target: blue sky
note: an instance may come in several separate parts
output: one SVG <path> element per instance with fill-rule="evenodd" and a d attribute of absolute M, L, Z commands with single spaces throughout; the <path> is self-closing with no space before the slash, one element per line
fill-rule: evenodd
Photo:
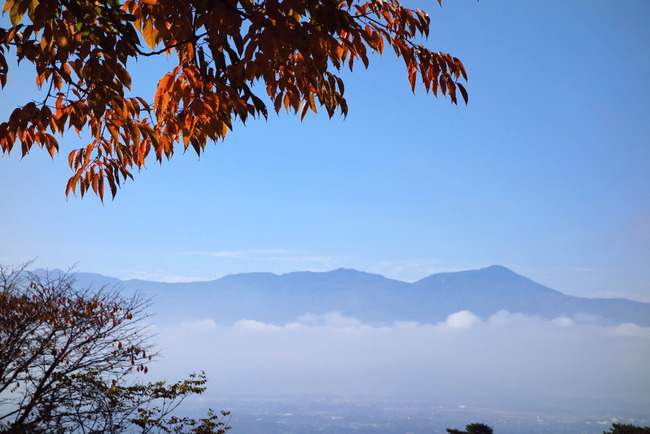
<path fill-rule="evenodd" d="M 304 122 L 285 114 L 236 126 L 223 143 L 208 146 L 204 156 L 179 152 L 161 166 L 152 163 L 119 191 L 115 200 L 102 203 L 94 196 L 65 198 L 65 183 L 71 172 L 67 165 L 67 152 L 82 142 L 69 134 L 53 162 L 45 151 L 36 149 L 22 161 L 18 153 L 0 157 L 0 263 L 17 264 L 34 257 L 38 267 L 65 268 L 76 263 L 79 270 L 120 277 L 170 281 L 213 279 L 227 274 L 252 271 L 329 270 L 345 266 L 410 281 L 438 272 L 476 268 L 498 264 L 566 293 L 585 296 L 623 296 L 650 302 L 650 26 L 650 2 L 561 1 L 525 2 L 447 0 L 441 9 L 434 0 L 407 2 L 430 13 L 433 28 L 426 46 L 458 56 L 468 69 L 470 105 L 453 106 L 448 100 L 427 95 L 421 87 L 412 95 L 403 66 L 389 53 L 371 61 L 370 69 L 343 73 L 350 110 L 347 119 L 309 114 Z M 32 74 L 27 69 L 15 70 L 6 88 L 0 92 L 0 119 L 7 119 L 14 107 L 37 95 Z M 132 69 L 135 88 L 150 99 L 164 65 L 141 62 Z"/>

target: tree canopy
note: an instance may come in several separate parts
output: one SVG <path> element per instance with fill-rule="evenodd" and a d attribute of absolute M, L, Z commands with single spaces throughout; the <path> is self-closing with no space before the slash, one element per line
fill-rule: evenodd
<path fill-rule="evenodd" d="M 493 434 L 493 429 L 489 426 L 485 424 L 481 423 L 472 423 L 467 425 L 464 431 L 459 431 L 461 430 L 448 428 L 447 427 L 446 431 L 451 434 Z"/>
<path fill-rule="evenodd" d="M 0 266 L 0 432 L 21 433 L 61 433 L 92 432 L 99 433 L 144 432 L 182 432 L 223 433 L 228 429 L 223 420 L 227 413 L 215 414 L 211 409 L 203 419 L 180 418 L 171 414 L 186 397 L 204 392 L 206 379 L 203 374 L 190 374 L 188 379 L 172 384 L 161 382 L 147 383 L 140 381 L 137 374 L 145 374 L 154 354 L 145 323 L 147 302 L 136 294 L 130 297 L 123 296 L 117 289 L 97 288 L 77 288 L 72 275 L 55 273 L 42 275 L 24 272 L 24 267 L 16 269 Z"/>
<path fill-rule="evenodd" d="M 427 92 L 440 93 L 457 105 L 459 96 L 467 103 L 467 92 L 459 81 L 468 79 L 462 62 L 449 54 L 432 51 L 417 41 L 429 34 L 430 17 L 421 10 L 405 8 L 396 0 L 125 0 L 4 0 L 3 13 L 8 14 L 11 25 L 0 29 L 0 86 L 8 86 L 9 57 L 33 64 L 36 83 L 46 93 L 42 101 L 29 101 L 14 110 L 7 121 L 0 123 L 0 148 L 7 154 L 19 143 L 23 157 L 35 146 L 46 149 L 53 158 L 60 148 L 56 133 L 88 131 L 90 144 L 70 151 L 67 158 L 73 173 L 66 186 L 66 195 L 92 191 L 103 199 L 106 184 L 113 198 L 124 179 L 133 178 L 134 169 L 143 168 L 149 156 L 159 162 L 172 156 L 177 147 L 203 152 L 207 142 L 222 140 L 236 121 L 268 116 L 269 109 L 305 115 L 322 107 L 331 118 L 335 113 L 348 114 L 341 68 L 353 69 L 359 62 L 368 68 L 371 53 L 382 53 L 387 46 L 403 60 L 413 92 L 419 81 Z M 179 62 L 159 79 L 153 99 L 131 93 L 130 63 L 139 58 L 175 54 Z"/>
<path fill-rule="evenodd" d="M 630 424 L 613 423 L 611 429 L 602 433 L 605 434 L 650 434 L 650 427 L 643 427 Z"/>

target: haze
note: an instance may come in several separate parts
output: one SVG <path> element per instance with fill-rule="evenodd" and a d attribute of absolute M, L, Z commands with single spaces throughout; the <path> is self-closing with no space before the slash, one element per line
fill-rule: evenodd
<path fill-rule="evenodd" d="M 164 357 L 155 369 L 156 374 L 171 378 L 180 376 L 192 370 L 209 372 L 211 396 L 283 398 L 305 395 L 355 399 L 399 401 L 421 401 L 432 404 L 452 404 L 540 411 L 561 409 L 567 412 L 621 412 L 626 415 L 646 412 L 649 405 L 650 375 L 646 365 L 650 359 L 650 329 L 630 324 L 608 327 L 581 324 L 567 318 L 549 321 L 501 311 L 484 322 L 467 310 L 453 314 L 442 324 L 395 323 L 389 326 L 374 326 L 333 312 L 323 315 L 306 315 L 280 327 L 245 318 L 228 327 L 218 326 L 210 317 L 157 328 Z"/>

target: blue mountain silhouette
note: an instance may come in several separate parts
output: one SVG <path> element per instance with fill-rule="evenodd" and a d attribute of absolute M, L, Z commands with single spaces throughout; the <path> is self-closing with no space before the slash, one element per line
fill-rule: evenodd
<path fill-rule="evenodd" d="M 246 273 L 229 275 L 213 281 L 181 283 L 161 283 L 134 279 L 125 281 L 90 273 L 77 273 L 78 285 L 121 285 L 128 291 L 138 290 L 153 300 L 152 310 L 161 321 L 167 318 L 193 319 L 200 317 L 211 317 L 223 325 L 243 318 L 279 324 L 289 322 L 306 313 L 320 314 L 334 311 L 371 323 L 388 323 L 396 321 L 414 321 L 425 323 L 444 321 L 447 315 L 462 310 L 469 310 L 484 319 L 501 310 L 538 316 L 549 319 L 560 317 L 579 317 L 603 324 L 633 323 L 650 327 L 650 304 L 624 299 L 589 298 L 570 296 L 537 283 L 502 266 L 495 265 L 483 269 L 435 274 L 412 283 L 389 279 L 377 274 L 342 268 L 328 272 L 295 272 L 279 275 L 271 273 Z"/>

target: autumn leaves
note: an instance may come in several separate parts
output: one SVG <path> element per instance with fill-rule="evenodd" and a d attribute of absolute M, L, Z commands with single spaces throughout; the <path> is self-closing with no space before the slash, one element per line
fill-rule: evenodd
<path fill-rule="evenodd" d="M 389 45 L 404 62 L 413 91 L 419 81 L 428 92 L 441 93 L 457 103 L 457 90 L 467 102 L 467 91 L 458 81 L 468 79 L 461 61 L 447 54 L 430 51 L 415 41 L 429 33 L 429 18 L 424 12 L 403 7 L 398 1 L 314 0 L 194 0 L 186 2 L 167 0 L 128 0 L 121 5 L 116 1 L 79 0 L 72 2 L 57 0 L 30 1 L 6 0 L 3 8 L 10 16 L 12 27 L 0 30 L 0 84 L 6 85 L 8 68 L 5 55 L 14 50 L 19 59 L 34 63 L 37 84 L 49 90 L 44 102 L 30 102 L 16 109 L 7 122 L 0 123 L 0 145 L 7 154 L 19 141 L 24 155 L 35 145 L 45 148 L 53 157 L 60 147 L 54 133 L 88 131 L 91 141 L 86 147 L 70 151 L 67 159 L 74 173 L 68 182 L 65 194 L 91 191 L 103 199 L 107 183 L 114 198 L 122 181 L 133 176 L 133 169 L 141 169 L 152 153 L 156 161 L 171 157 L 177 145 L 200 154 L 208 142 L 222 140 L 236 121 L 268 115 L 267 104 L 257 92 L 264 91 L 276 113 L 283 109 L 303 116 L 323 106 L 329 117 L 349 110 L 344 95 L 344 82 L 336 73 L 346 65 L 351 71 L 358 60 L 367 68 L 370 52 L 381 53 Z M 131 80 L 127 64 L 130 59 L 166 54 L 178 56 L 178 64 L 160 79 L 153 101 L 130 94 Z"/>

